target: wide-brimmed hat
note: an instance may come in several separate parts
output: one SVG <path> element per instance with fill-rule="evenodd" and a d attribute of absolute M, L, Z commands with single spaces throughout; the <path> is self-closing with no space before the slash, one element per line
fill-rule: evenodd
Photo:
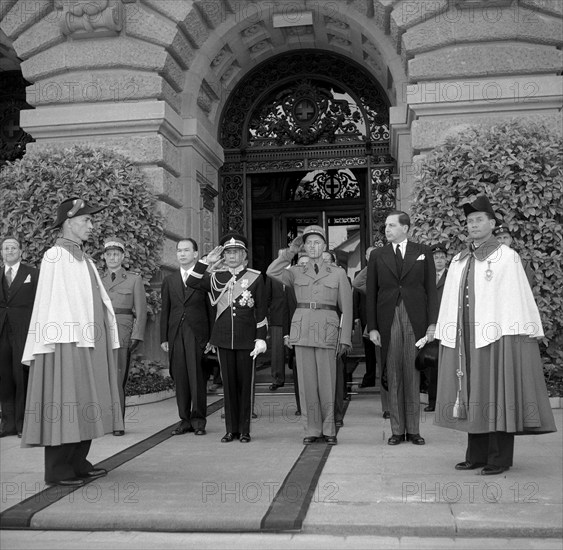
<path fill-rule="evenodd" d="M 238 233 L 234 233 L 229 233 L 223 236 L 220 241 L 220 245 L 223 247 L 223 251 L 231 248 L 240 248 L 246 251 L 248 250 L 248 242 L 246 238 L 242 235 Z"/>
<path fill-rule="evenodd" d="M 106 205 L 88 206 L 85 200 L 78 198 L 72 198 L 68 199 L 65 199 L 59 206 L 57 210 L 57 218 L 52 228 L 57 228 L 63 225 L 63 223 L 67 220 L 78 216 L 97 213 L 105 209 Z"/>

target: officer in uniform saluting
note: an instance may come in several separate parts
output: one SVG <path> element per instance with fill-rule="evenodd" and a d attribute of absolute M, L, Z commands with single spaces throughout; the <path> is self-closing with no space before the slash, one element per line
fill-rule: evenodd
<path fill-rule="evenodd" d="M 267 309 L 264 288 L 264 280 L 262 274 L 258 271 L 245 267 L 248 246 L 246 238 L 236 233 L 231 233 L 224 236 L 217 247 L 208 254 L 206 262 L 198 261 L 187 280 L 186 285 L 204 289 L 211 294 L 212 305 L 216 307 L 216 317 L 209 343 L 217 348 L 224 388 L 226 433 L 221 442 L 228 443 L 238 437 L 242 443 L 251 442 L 250 425 L 252 406 L 252 391 L 254 380 L 253 360 L 261 353 L 266 352 L 267 321 L 266 317 Z M 210 273 L 206 270 L 209 265 L 216 267 L 222 259 L 224 269 Z"/>
<path fill-rule="evenodd" d="M 125 392 L 131 355 L 143 340 L 147 315 L 147 308 L 146 295 L 142 279 L 138 274 L 127 271 L 122 266 L 125 255 L 125 246 L 124 241 L 116 237 L 109 237 L 104 244 L 104 257 L 107 267 L 107 271 L 102 277 L 102 281 L 112 303 L 117 322 L 120 347 L 118 351 L 118 377 L 120 404 L 123 418 L 125 413 Z M 124 430 L 115 430 L 112 435 L 117 436 L 124 435 Z"/>
<path fill-rule="evenodd" d="M 312 225 L 305 228 L 302 236 L 293 240 L 289 248 L 279 252 L 278 258 L 271 263 L 267 270 L 267 275 L 278 280 L 295 291 L 297 304 L 292 318 L 288 344 L 295 348 L 302 416 L 305 432 L 303 443 L 307 445 L 323 439 L 329 445 L 337 445 L 334 410 L 337 370 L 337 355 L 341 355 L 351 349 L 352 319 L 352 290 L 344 269 L 327 264 L 321 255 L 327 248 L 326 234 L 322 226 Z M 309 259 L 306 264 L 288 267 L 293 257 L 303 247 Z"/>

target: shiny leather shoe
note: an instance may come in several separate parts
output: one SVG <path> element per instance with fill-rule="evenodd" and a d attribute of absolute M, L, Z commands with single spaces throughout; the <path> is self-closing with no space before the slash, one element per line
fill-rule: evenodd
<path fill-rule="evenodd" d="M 388 411 L 384 411 L 382 416 L 383 416 L 384 419 L 389 419 L 390 417 L 390 412 Z"/>
<path fill-rule="evenodd" d="M 95 468 L 84 474 L 78 476 L 79 479 L 83 479 L 86 480 L 98 478 L 106 476 L 108 472 L 107 471 L 106 469 L 100 468 L 97 469 Z"/>
<path fill-rule="evenodd" d="M 481 475 L 497 475 L 501 474 L 509 469 L 508 467 L 497 466 L 493 465 L 485 465 L 481 471 Z"/>
<path fill-rule="evenodd" d="M 231 433 L 229 432 L 225 434 L 221 440 L 221 442 L 225 443 L 232 442 L 234 439 L 239 437 L 239 434 Z"/>
<path fill-rule="evenodd" d="M 424 409 L 425 412 L 434 412 L 435 410 L 435 405 L 430 405 L 429 403 Z"/>
<path fill-rule="evenodd" d="M 301 412 L 302 411 L 298 410 L 295 412 L 295 416 L 301 416 Z"/>
<path fill-rule="evenodd" d="M 325 436 L 325 440 L 328 445 L 337 445 L 337 437 L 335 436 Z"/>
<path fill-rule="evenodd" d="M 18 438 L 22 438 L 22 433 L 23 432 L 19 431 L 18 430 L 17 435 Z"/>
<path fill-rule="evenodd" d="M 284 384 L 281 384 L 273 383 L 269 386 L 269 390 L 271 391 L 275 391 L 279 388 L 284 386 Z"/>
<path fill-rule="evenodd" d="M 424 438 L 419 435 L 421 434 L 406 434 L 406 441 L 410 441 L 412 443 L 416 445 L 423 445 L 426 443 L 425 442 Z"/>
<path fill-rule="evenodd" d="M 303 444 L 307 445 L 310 444 L 314 443 L 320 438 L 313 436 L 308 436 L 303 439 Z"/>
<path fill-rule="evenodd" d="M 125 434 L 124 430 L 114 430 L 113 432 L 113 436 L 123 436 Z"/>
<path fill-rule="evenodd" d="M 455 465 L 455 469 L 458 470 L 470 470 L 477 469 L 477 468 L 485 466 L 485 464 L 481 463 L 472 463 L 468 461 L 464 461 L 459 463 Z"/>
<path fill-rule="evenodd" d="M 181 435 L 189 432 L 193 432 L 195 431 L 193 427 L 191 426 L 184 425 L 180 423 L 179 425 L 178 425 L 172 430 L 171 435 L 175 436 L 177 435 Z"/>
<path fill-rule="evenodd" d="M 251 441 L 251 437 L 250 434 L 246 433 L 243 433 L 240 437 L 240 442 L 243 443 L 247 443 Z"/>
<path fill-rule="evenodd" d="M 86 479 L 72 478 L 68 479 L 50 482 L 46 482 L 47 485 L 51 486 L 55 485 L 65 487 L 72 487 L 77 488 L 82 486 L 86 483 Z"/>
<path fill-rule="evenodd" d="M 388 445 L 397 445 L 404 441 L 404 435 L 392 435 L 388 440 Z"/>
<path fill-rule="evenodd" d="M 199 429 L 195 429 L 194 434 L 195 435 L 197 436 L 206 435 L 206 430 L 201 428 Z"/>

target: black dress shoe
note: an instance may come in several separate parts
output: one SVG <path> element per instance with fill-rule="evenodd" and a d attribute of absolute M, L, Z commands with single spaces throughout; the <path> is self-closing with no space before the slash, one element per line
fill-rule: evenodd
<path fill-rule="evenodd" d="M 328 445 L 337 445 L 337 437 L 335 436 L 325 436 L 325 440 Z"/>
<path fill-rule="evenodd" d="M 271 391 L 275 391 L 279 388 L 284 386 L 284 384 L 281 384 L 273 383 L 269 386 L 269 390 Z"/>
<path fill-rule="evenodd" d="M 298 410 L 295 412 L 295 416 L 301 416 L 301 412 L 302 411 Z"/>
<path fill-rule="evenodd" d="M 419 435 L 421 434 L 406 434 L 406 440 L 416 445 L 423 445 L 426 443 L 425 442 L 424 438 Z"/>
<path fill-rule="evenodd" d="M 491 465 L 485 465 L 481 471 L 481 475 L 497 475 L 501 474 L 509 469 L 508 467 L 499 466 Z"/>
<path fill-rule="evenodd" d="M 251 441 L 251 437 L 249 433 L 243 433 L 240 437 L 240 442 L 243 443 L 247 443 Z"/>
<path fill-rule="evenodd" d="M 221 440 L 221 442 L 225 443 L 232 442 L 236 437 L 237 439 L 239 435 L 237 434 L 228 432 L 228 433 L 225 434 Z"/>
<path fill-rule="evenodd" d="M 303 439 L 303 444 L 307 445 L 310 444 L 314 443 L 320 438 L 313 436 L 308 436 Z"/>
<path fill-rule="evenodd" d="M 458 470 L 470 470 L 477 469 L 477 468 L 485 466 L 485 464 L 483 463 L 472 463 L 468 461 L 464 461 L 459 463 L 455 465 L 455 469 Z"/>
<path fill-rule="evenodd" d="M 397 445 L 404 441 L 404 435 L 392 435 L 388 440 L 388 444 L 391 445 Z"/>
<path fill-rule="evenodd" d="M 258 415 L 257 414 L 253 412 L 251 416 L 253 420 L 254 419 L 257 419 L 258 417 Z"/>
<path fill-rule="evenodd" d="M 65 487 L 75 487 L 75 488 L 83 486 L 86 482 L 86 479 L 72 478 L 63 480 L 46 482 L 46 484 L 51 486 L 54 485 Z"/>
<path fill-rule="evenodd" d="M 18 438 L 22 438 L 22 433 L 23 432 L 19 431 L 17 433 Z"/>
<path fill-rule="evenodd" d="M 194 427 L 179 423 L 181 424 L 178 425 L 172 430 L 171 435 L 181 435 L 190 432 L 195 432 Z"/>
<path fill-rule="evenodd" d="M 197 436 L 206 435 L 206 430 L 201 428 L 199 429 L 195 429 L 194 434 L 195 435 Z"/>
<path fill-rule="evenodd" d="M 339 420 L 335 421 L 335 426 L 338 427 L 343 427 L 343 420 Z"/>
<path fill-rule="evenodd" d="M 390 412 L 388 411 L 384 411 L 383 414 L 383 418 L 385 419 L 389 419 L 390 417 Z"/>
<path fill-rule="evenodd" d="M 93 479 L 105 476 L 107 475 L 107 470 L 102 468 L 97 468 L 99 469 L 93 469 L 86 473 L 78 476 L 78 478 L 86 480 Z"/>
<path fill-rule="evenodd" d="M 125 432 L 123 431 L 125 430 L 114 430 L 113 432 L 113 436 L 123 436 Z"/>

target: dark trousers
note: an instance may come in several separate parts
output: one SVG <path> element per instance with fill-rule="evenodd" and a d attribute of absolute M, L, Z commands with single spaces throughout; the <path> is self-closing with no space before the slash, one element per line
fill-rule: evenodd
<path fill-rule="evenodd" d="M 368 387 L 375 386 L 376 380 L 376 355 L 375 344 L 368 338 L 362 338 L 365 356 L 365 360 L 366 370 L 362 381 L 362 385 Z"/>
<path fill-rule="evenodd" d="M 73 478 L 87 473 L 93 469 L 93 466 L 86 458 L 91 446 L 91 440 L 86 440 L 75 443 L 71 443 L 55 446 L 46 446 L 44 455 L 45 459 L 45 481 L 51 483 Z"/>
<path fill-rule="evenodd" d="M 283 341 L 283 328 L 280 326 L 273 325 L 269 327 L 270 335 L 271 357 L 271 374 L 273 383 L 281 386 L 285 384 L 285 347 Z"/>
<path fill-rule="evenodd" d="M 23 349 L 19 349 L 6 321 L 0 337 L 0 402 L 2 409 L 2 420 L 0 427 L 1 432 L 11 433 L 22 432 L 24 418 L 29 368 L 21 364 Z"/>
<path fill-rule="evenodd" d="M 250 433 L 250 425 L 252 405 L 252 392 L 254 379 L 253 372 L 253 360 L 250 356 L 252 349 L 242 349 L 232 350 L 218 347 L 219 358 L 223 383 L 224 394 L 226 431 L 230 433 Z"/>
<path fill-rule="evenodd" d="M 296 364 L 295 352 L 294 348 L 290 348 L 288 355 L 288 366 L 292 369 L 293 373 L 294 385 L 294 391 L 296 402 L 297 411 L 301 413 L 301 409 L 299 393 L 299 382 L 297 369 Z"/>
<path fill-rule="evenodd" d="M 438 368 L 437 364 L 427 368 L 423 372 L 424 376 L 426 377 L 427 383 L 428 399 L 429 405 L 435 405 L 436 402 L 437 388 Z"/>
<path fill-rule="evenodd" d="M 514 441 L 514 433 L 500 432 L 491 432 L 489 433 L 468 433 L 468 444 L 466 454 L 466 461 L 473 463 L 480 463 L 492 466 L 511 467 L 513 463 Z"/>
<path fill-rule="evenodd" d="M 176 390 L 176 398 L 179 416 L 182 422 L 196 429 L 204 429 L 206 425 L 207 403 L 207 395 L 206 380 L 201 364 L 203 352 L 197 340 L 182 332 L 174 339 L 174 345 L 170 360 L 170 373 L 175 382 Z"/>
<path fill-rule="evenodd" d="M 336 384 L 335 391 L 334 414 L 335 421 L 342 421 L 344 416 L 344 401 L 347 393 L 346 388 L 347 385 L 346 380 L 346 370 L 345 366 L 346 356 L 344 355 L 336 358 Z"/>

